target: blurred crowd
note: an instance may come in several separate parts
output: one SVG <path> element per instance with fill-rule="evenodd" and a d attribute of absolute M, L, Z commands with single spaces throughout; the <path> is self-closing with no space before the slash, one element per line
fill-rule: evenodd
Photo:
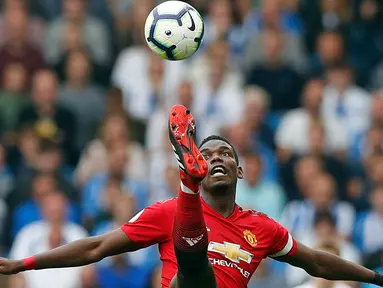
<path fill-rule="evenodd" d="M 383 0 L 188 0 L 202 15 L 205 21 L 205 40 L 198 53 L 189 60 L 178 62 L 163 61 L 149 51 L 144 39 L 143 28 L 147 15 L 158 2 L 150 0 L 2 0 L 0 22 L 0 254 L 13 258 L 23 258 L 89 235 L 97 235 L 119 227 L 144 207 L 158 201 L 176 196 L 179 184 L 178 171 L 168 142 L 166 125 L 169 108 L 176 102 L 190 107 L 197 118 L 199 141 L 211 134 L 225 135 L 237 148 L 246 178 L 238 183 L 237 202 L 242 207 L 261 211 L 281 222 L 297 240 L 374 269 L 383 270 Z M 0 286 L 12 288 L 97 288 L 124 287 L 135 288 L 160 287 L 161 268 L 156 246 L 140 251 L 107 259 L 95 265 L 80 268 L 27 272 L 8 279 L 0 278 Z M 335 284 L 309 277 L 300 270 L 267 259 L 258 269 L 249 286 L 253 288 L 270 287 L 359 287 L 354 283 Z"/>

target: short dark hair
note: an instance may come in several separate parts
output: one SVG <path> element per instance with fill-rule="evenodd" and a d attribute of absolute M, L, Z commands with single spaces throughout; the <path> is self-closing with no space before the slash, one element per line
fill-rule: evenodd
<path fill-rule="evenodd" d="M 353 66 L 348 62 L 344 60 L 339 60 L 341 61 L 337 61 L 328 67 L 328 71 L 346 71 L 352 74 L 353 76 L 355 71 Z"/>
<path fill-rule="evenodd" d="M 40 153 L 61 153 L 61 150 L 59 146 L 54 140 L 50 139 L 40 139 L 38 147 L 40 148 L 38 149 Z"/>
<path fill-rule="evenodd" d="M 314 225 L 315 226 L 322 222 L 326 222 L 330 224 L 331 226 L 335 227 L 336 225 L 336 220 L 334 216 L 332 215 L 330 211 L 326 210 L 318 212 L 315 216 Z"/>
<path fill-rule="evenodd" d="M 210 141 L 217 140 L 218 140 L 222 141 L 226 143 L 230 146 L 233 151 L 233 152 L 237 165 L 239 165 L 239 158 L 237 153 L 234 147 L 230 142 L 229 140 L 222 136 L 216 135 L 211 135 L 202 140 L 202 141 L 199 146 L 200 149 L 205 143 L 206 143 Z"/>

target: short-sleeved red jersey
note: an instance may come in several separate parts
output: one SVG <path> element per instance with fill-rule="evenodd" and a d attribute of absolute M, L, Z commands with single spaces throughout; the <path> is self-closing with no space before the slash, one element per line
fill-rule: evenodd
<path fill-rule="evenodd" d="M 205 222 L 207 227 L 209 243 L 208 250 L 208 258 L 214 269 L 219 288 L 240 288 L 247 287 L 248 282 L 261 261 L 267 257 L 277 257 L 291 255 L 296 251 L 296 242 L 285 228 L 264 214 L 251 210 L 244 210 L 236 205 L 235 210 L 230 217 L 225 218 L 209 206 L 202 200 Z M 168 287 L 177 270 L 177 265 L 172 236 L 172 228 L 177 199 L 172 199 L 157 203 L 144 209 L 140 212 L 121 228 L 132 241 L 143 247 L 149 246 L 158 243 L 163 266 L 162 275 L 162 287 Z"/>

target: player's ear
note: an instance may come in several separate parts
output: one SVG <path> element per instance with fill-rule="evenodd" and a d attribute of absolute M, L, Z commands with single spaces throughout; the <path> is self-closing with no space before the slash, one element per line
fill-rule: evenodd
<path fill-rule="evenodd" d="M 237 178 L 239 179 L 243 179 L 244 177 L 244 172 L 241 166 L 239 166 L 237 170 Z"/>

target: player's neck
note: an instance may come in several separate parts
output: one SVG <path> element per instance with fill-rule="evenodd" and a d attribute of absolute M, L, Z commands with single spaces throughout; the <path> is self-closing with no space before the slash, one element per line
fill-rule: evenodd
<path fill-rule="evenodd" d="M 204 200 L 207 204 L 209 206 L 216 211 L 226 218 L 230 216 L 234 212 L 235 204 L 235 191 L 231 193 L 220 193 L 222 194 L 215 193 L 211 193 L 201 190 L 201 195 Z"/>

